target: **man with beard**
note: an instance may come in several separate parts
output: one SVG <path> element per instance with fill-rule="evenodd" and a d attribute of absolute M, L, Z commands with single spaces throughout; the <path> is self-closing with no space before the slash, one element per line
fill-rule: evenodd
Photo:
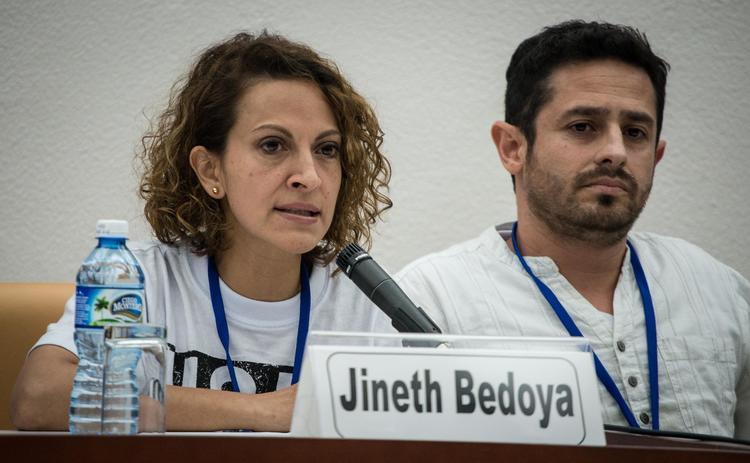
<path fill-rule="evenodd" d="M 403 289 L 448 333 L 511 336 L 586 336 L 593 347 L 605 423 L 750 438 L 750 285 L 742 276 L 691 244 L 678 239 L 629 231 L 648 199 L 656 166 L 665 153 L 665 142 L 660 140 L 668 64 L 653 53 L 644 35 L 628 26 L 572 21 L 549 27 L 519 45 L 507 70 L 506 120 L 493 123 L 492 136 L 504 168 L 512 175 L 518 210 L 518 222 L 488 228 L 480 237 L 418 260 L 401 271 L 397 278 Z"/>

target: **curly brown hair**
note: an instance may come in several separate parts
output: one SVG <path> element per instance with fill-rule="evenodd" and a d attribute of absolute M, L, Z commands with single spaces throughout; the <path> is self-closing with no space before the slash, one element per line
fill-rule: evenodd
<path fill-rule="evenodd" d="M 212 198 L 203 189 L 189 162 L 191 148 L 201 145 L 215 153 L 223 154 L 229 131 L 235 122 L 237 105 L 245 89 L 261 79 L 305 79 L 313 82 L 321 89 L 332 109 L 342 136 L 341 158 L 342 178 L 334 216 L 330 227 L 320 243 L 304 257 L 328 264 L 348 242 L 358 242 L 369 248 L 372 240 L 371 227 L 382 213 L 393 205 L 386 194 L 391 174 L 389 162 L 380 151 L 383 134 L 373 110 L 363 97 L 357 93 L 342 75 L 334 63 L 321 57 L 309 47 L 264 31 L 256 36 L 240 33 L 207 49 L 201 54 L 189 73 L 174 85 L 166 108 L 142 139 L 142 151 L 138 154 L 143 166 L 139 192 L 146 203 L 144 213 L 158 239 L 163 243 L 188 245 L 198 255 L 214 255 L 227 248 L 228 221 L 220 201 Z"/>

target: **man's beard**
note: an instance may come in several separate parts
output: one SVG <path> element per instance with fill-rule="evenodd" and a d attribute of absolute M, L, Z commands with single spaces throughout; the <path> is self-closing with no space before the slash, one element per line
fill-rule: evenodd
<path fill-rule="evenodd" d="M 596 246 L 610 246 L 623 239 L 629 231 L 645 205 L 650 192 L 652 182 L 639 186 L 635 178 L 621 167 L 605 164 L 577 175 L 570 186 L 560 177 L 551 171 L 543 169 L 535 161 L 536 156 L 529 152 L 528 168 L 524 174 L 524 187 L 526 191 L 531 212 L 548 226 L 552 232 L 565 239 L 584 241 Z M 618 196 L 599 194 L 594 201 L 583 202 L 578 196 L 583 188 L 593 181 L 606 177 L 617 179 L 626 185 L 627 194 Z"/>

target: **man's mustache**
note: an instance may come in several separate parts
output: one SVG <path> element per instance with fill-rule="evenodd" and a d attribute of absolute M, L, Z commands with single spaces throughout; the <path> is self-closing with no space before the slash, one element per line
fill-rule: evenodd
<path fill-rule="evenodd" d="M 590 171 L 584 172 L 578 175 L 575 182 L 576 188 L 581 188 L 586 186 L 601 178 L 607 177 L 620 180 L 625 183 L 629 192 L 634 193 L 638 188 L 638 183 L 635 178 L 621 167 L 606 165 L 607 164 L 598 166 Z"/>

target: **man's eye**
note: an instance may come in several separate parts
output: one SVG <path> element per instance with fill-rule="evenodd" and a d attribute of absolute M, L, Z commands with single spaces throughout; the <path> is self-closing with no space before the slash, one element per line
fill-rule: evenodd
<path fill-rule="evenodd" d="M 261 142 L 260 147 L 264 153 L 271 154 L 276 153 L 282 149 L 283 145 L 281 141 L 277 139 L 268 139 Z"/>
<path fill-rule="evenodd" d="M 569 127 L 573 132 L 578 133 L 584 133 L 593 129 L 591 125 L 592 124 L 590 124 L 586 122 L 581 122 L 570 125 Z"/>
<path fill-rule="evenodd" d="M 636 139 L 642 139 L 646 138 L 646 132 L 641 129 L 637 128 L 627 128 L 625 131 L 626 135 L 631 138 Z"/>
<path fill-rule="evenodd" d="M 335 143 L 326 143 L 322 145 L 318 148 L 318 152 L 323 156 L 333 158 L 338 156 L 339 152 L 339 146 Z"/>

